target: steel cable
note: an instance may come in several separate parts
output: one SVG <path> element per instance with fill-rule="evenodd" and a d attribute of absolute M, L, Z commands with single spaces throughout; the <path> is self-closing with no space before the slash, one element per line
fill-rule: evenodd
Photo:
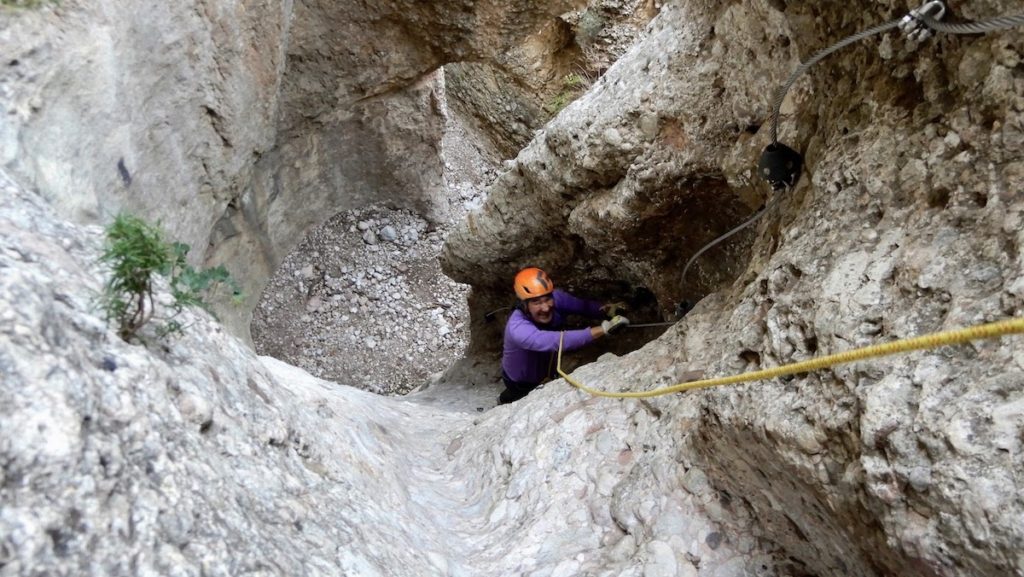
<path fill-rule="evenodd" d="M 855 42 L 900 26 L 902 19 L 882 24 L 850 36 L 816 53 L 792 73 L 786 82 L 777 92 L 772 104 L 771 127 L 771 141 L 775 144 L 778 140 L 778 119 L 782 104 L 788 91 L 799 77 L 812 66 L 830 54 Z M 919 21 L 929 28 L 938 32 L 963 35 L 992 32 L 1024 25 L 1024 13 L 997 17 L 982 21 L 954 23 L 947 23 L 936 20 L 926 15 L 909 16 Z"/>
<path fill-rule="evenodd" d="M 775 94 L 775 98 L 772 102 L 771 125 L 771 142 L 778 142 L 778 114 L 782 107 L 782 102 L 786 94 L 801 75 L 805 73 L 808 69 L 817 64 L 820 59 L 840 49 L 871 36 L 899 27 L 900 19 L 881 25 L 847 37 L 832 45 L 822 50 L 819 50 L 804 63 L 795 70 Z"/>
<path fill-rule="evenodd" d="M 1009 29 L 1015 27 L 1024 25 L 1024 13 L 997 17 L 982 21 L 971 22 L 949 23 L 935 20 L 928 16 L 924 15 L 918 17 L 927 27 L 938 32 L 963 35 L 985 33 Z"/>
<path fill-rule="evenodd" d="M 689 259 L 684 268 L 680 278 L 681 285 L 685 280 L 687 272 L 690 267 L 703 253 L 754 223 L 759 219 L 779 202 L 783 195 L 782 191 L 777 191 L 773 199 L 763 208 L 746 221 L 707 244 L 703 247 Z"/>

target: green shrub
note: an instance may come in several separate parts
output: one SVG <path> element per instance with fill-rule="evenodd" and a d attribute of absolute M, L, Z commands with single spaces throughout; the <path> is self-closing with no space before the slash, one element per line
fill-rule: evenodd
<path fill-rule="evenodd" d="M 202 296 L 222 286 L 230 288 L 236 301 L 242 298 L 239 288 L 223 266 L 197 271 L 187 264 L 188 244 L 166 242 L 160 228 L 131 215 L 119 214 L 106 230 L 106 246 L 100 260 L 111 266 L 111 274 L 100 300 L 108 321 L 116 321 L 121 339 L 129 341 L 138 336 L 140 330 L 153 319 L 157 310 L 154 296 L 154 281 L 157 274 L 168 278 L 173 301 L 165 308 L 169 314 L 156 330 L 161 337 L 185 328 L 175 319 L 187 306 L 197 306 L 208 309 Z"/>
<path fill-rule="evenodd" d="M 45 4 L 57 4 L 56 0 L 0 0 L 0 6 L 7 7 L 32 9 L 33 8 L 37 8 Z"/>
<path fill-rule="evenodd" d="M 587 91 L 593 82 L 591 78 L 584 73 L 571 72 L 562 77 L 561 88 L 559 92 L 548 102 L 546 108 L 550 114 L 555 115 L 562 110 L 566 106 Z"/>

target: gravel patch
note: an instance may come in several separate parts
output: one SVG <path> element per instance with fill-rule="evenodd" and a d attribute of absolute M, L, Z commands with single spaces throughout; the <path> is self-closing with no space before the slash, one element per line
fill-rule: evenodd
<path fill-rule="evenodd" d="M 440 212 L 444 222 L 432 223 L 409 210 L 393 210 L 381 205 L 339 213 L 311 233 L 283 262 L 268 284 L 254 313 L 251 331 L 258 354 L 272 356 L 299 367 L 320 378 L 387 395 L 403 394 L 433 381 L 463 355 L 469 340 L 467 298 L 469 286 L 456 283 L 441 273 L 438 258 L 450 226 L 483 203 L 485 185 L 495 178 L 496 154 L 450 113 L 443 143 L 445 188 Z"/>

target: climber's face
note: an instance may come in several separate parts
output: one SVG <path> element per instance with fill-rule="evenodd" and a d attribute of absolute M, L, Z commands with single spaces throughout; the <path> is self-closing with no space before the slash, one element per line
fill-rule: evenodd
<path fill-rule="evenodd" d="M 531 299 L 526 301 L 527 312 L 534 322 L 538 324 L 547 324 L 551 322 L 553 318 L 554 308 L 554 299 L 552 295 L 547 295 Z"/>

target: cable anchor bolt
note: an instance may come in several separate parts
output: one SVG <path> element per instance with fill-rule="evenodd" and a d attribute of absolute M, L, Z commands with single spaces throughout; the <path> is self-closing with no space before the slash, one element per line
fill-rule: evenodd
<path fill-rule="evenodd" d="M 779 142 L 775 142 L 768 145 L 764 150 L 758 163 L 758 172 L 771 186 L 773 190 L 778 191 L 794 186 L 802 170 L 803 158 L 801 154 L 789 147 Z"/>
<path fill-rule="evenodd" d="M 933 35 L 933 31 L 928 27 L 923 18 L 926 18 L 937 21 L 942 19 L 946 12 L 946 8 L 944 4 L 941 0 L 931 0 L 920 7 L 912 10 L 902 18 L 899 24 L 900 30 L 912 41 L 917 42 L 921 42 L 929 38 Z"/>

